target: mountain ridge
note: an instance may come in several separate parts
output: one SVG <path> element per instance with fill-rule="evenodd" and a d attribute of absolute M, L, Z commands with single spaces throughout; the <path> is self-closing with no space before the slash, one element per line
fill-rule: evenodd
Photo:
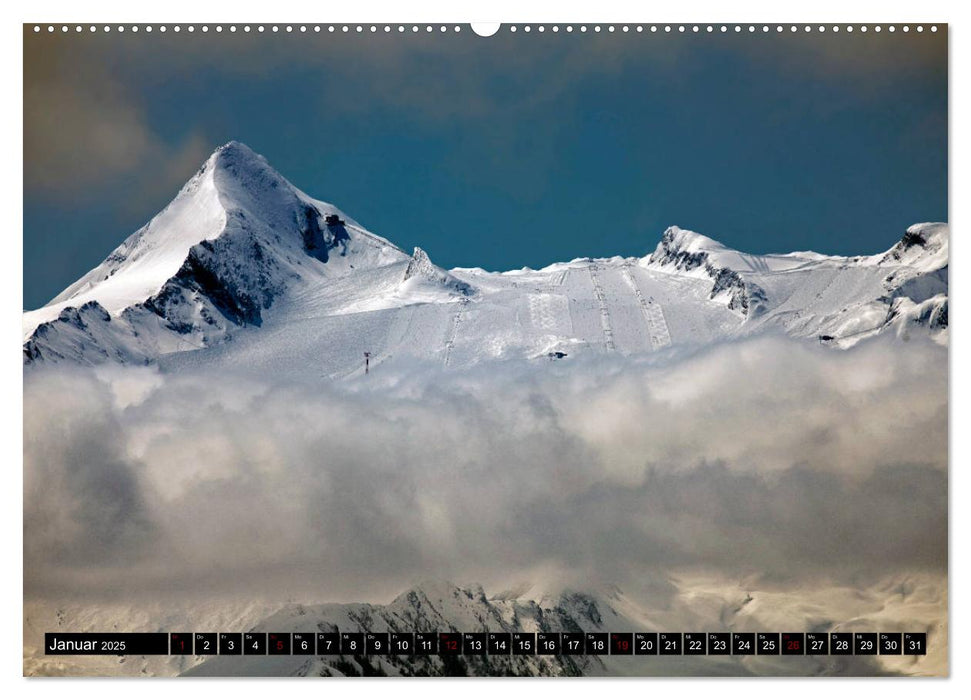
<path fill-rule="evenodd" d="M 494 358 L 535 358 L 551 353 L 601 351 L 633 354 L 781 327 L 789 335 L 827 339 L 842 348 L 891 328 L 900 337 L 920 326 L 946 343 L 948 224 L 914 224 L 887 252 L 873 256 L 841 257 L 808 252 L 766 255 L 742 254 L 704 235 L 673 226 L 664 232 L 654 251 L 640 258 L 579 259 L 542 268 L 489 273 L 477 268 L 441 269 L 419 248 L 411 255 L 366 229 L 335 206 L 309 197 L 272 168 L 265 158 L 233 140 L 216 150 L 167 207 L 110 253 L 104 261 L 40 309 L 23 313 L 24 365 L 65 362 L 80 363 L 165 364 L 173 355 L 219 347 L 262 327 L 266 318 L 351 316 L 362 313 L 380 315 L 385 324 L 397 328 L 389 310 L 411 318 L 417 305 L 439 307 L 431 330 L 418 335 L 423 347 L 410 351 L 408 331 L 379 341 L 397 345 L 376 354 L 386 358 L 407 353 L 453 366 Z M 480 357 L 456 360 L 456 347 L 488 308 L 494 324 L 481 326 Z"/>

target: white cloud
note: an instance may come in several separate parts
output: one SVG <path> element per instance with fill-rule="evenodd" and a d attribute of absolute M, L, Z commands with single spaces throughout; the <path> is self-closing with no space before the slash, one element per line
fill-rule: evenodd
<path fill-rule="evenodd" d="M 815 576 L 836 580 L 913 571 L 946 572 L 947 547 L 947 351 L 932 344 L 873 342 L 842 353 L 782 338 L 762 338 L 709 349 L 664 365 L 629 360 L 493 367 L 431 376 L 423 368 L 381 381 L 336 384 L 318 379 L 283 385 L 260 376 L 144 376 L 144 371 L 41 371 L 25 377 L 25 593 L 30 595 L 146 593 L 179 590 L 197 594 L 311 592 L 318 598 L 363 597 L 370 591 L 394 592 L 421 578 L 514 582 L 548 571 L 581 586 L 585 580 L 631 581 L 660 570 L 693 570 L 782 580 Z"/>

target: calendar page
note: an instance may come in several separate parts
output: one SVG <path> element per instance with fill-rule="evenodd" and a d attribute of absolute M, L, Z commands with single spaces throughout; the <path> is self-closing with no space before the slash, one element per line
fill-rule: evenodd
<path fill-rule="evenodd" d="M 948 24 L 322 23 L 24 24 L 23 25 L 23 674 L 29 676 L 948 676 Z"/>

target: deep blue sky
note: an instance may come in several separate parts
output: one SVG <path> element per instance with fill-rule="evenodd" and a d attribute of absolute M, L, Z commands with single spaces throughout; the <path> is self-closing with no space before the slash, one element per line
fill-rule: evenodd
<path fill-rule="evenodd" d="M 24 307 L 39 307 L 90 268 L 165 205 L 214 148 L 231 139 L 243 140 L 303 191 L 335 204 L 406 250 L 418 244 L 441 266 L 536 267 L 581 256 L 643 255 L 654 248 L 664 228 L 675 223 L 751 253 L 809 249 L 838 254 L 871 253 L 888 248 L 914 221 L 947 220 L 947 34 L 755 34 L 501 34 L 485 40 L 466 31 L 457 34 L 301 35 L 37 35 L 25 30 L 25 174 Z"/>

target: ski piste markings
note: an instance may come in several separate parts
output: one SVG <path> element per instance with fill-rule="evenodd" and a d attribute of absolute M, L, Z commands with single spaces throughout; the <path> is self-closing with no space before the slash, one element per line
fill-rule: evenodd
<path fill-rule="evenodd" d="M 600 315 L 605 347 L 611 351 L 615 351 L 615 346 L 611 321 L 604 291 L 598 275 L 599 270 L 599 266 L 592 263 L 587 268 L 590 277 L 594 288 L 594 295 L 600 308 Z"/>
<path fill-rule="evenodd" d="M 823 298 L 828 294 L 830 289 L 841 276 L 842 268 L 835 268 L 832 275 L 823 288 L 817 291 L 813 299 L 802 306 L 790 311 L 786 308 L 793 300 L 797 296 L 798 290 L 792 291 L 786 299 L 777 305 L 774 311 L 777 319 L 782 317 L 786 314 L 790 314 L 801 323 L 807 323 L 818 315 L 814 312 Z M 796 324 L 782 323 L 783 327 L 790 331 Z"/>
<path fill-rule="evenodd" d="M 635 295 L 648 327 L 652 348 L 658 350 L 671 345 L 670 334 L 660 305 L 652 300 L 645 299 L 631 271 L 631 263 L 627 262 L 622 267 L 623 276 Z"/>
<path fill-rule="evenodd" d="M 458 329 L 461 324 L 463 316 L 470 302 L 467 298 L 464 298 L 458 302 L 459 308 L 452 316 L 451 323 L 445 339 L 445 350 L 443 363 L 445 367 L 449 366 L 451 359 L 451 354 L 454 347 L 455 340 Z"/>
<path fill-rule="evenodd" d="M 552 307 L 552 295 L 549 293 L 541 293 L 539 294 L 528 294 L 527 301 L 530 315 L 533 325 L 538 328 L 545 331 L 553 331 L 555 328 L 555 320 Z"/>
<path fill-rule="evenodd" d="M 739 254 L 739 258 L 749 266 L 749 272 L 764 273 L 770 273 L 771 269 L 763 256 L 760 256 L 748 254 Z"/>
<path fill-rule="evenodd" d="M 566 302 L 563 316 L 569 327 L 566 333 L 568 337 L 572 337 L 574 334 L 573 318 L 569 311 L 569 305 L 564 295 L 558 291 L 565 283 L 567 278 L 571 272 L 570 267 L 552 275 L 548 280 L 547 291 L 550 296 L 550 312 L 553 313 L 553 298 L 557 297 Z M 555 325 L 555 313 L 553 324 Z"/>
<path fill-rule="evenodd" d="M 377 367 L 394 356 L 395 350 L 403 344 L 409 330 L 418 305 L 410 304 L 393 312 L 393 321 L 388 327 L 383 349 L 380 353 L 371 356 L 369 365 L 372 371 Z M 358 367 L 347 376 L 355 376 L 364 374 L 364 370 Z"/>

